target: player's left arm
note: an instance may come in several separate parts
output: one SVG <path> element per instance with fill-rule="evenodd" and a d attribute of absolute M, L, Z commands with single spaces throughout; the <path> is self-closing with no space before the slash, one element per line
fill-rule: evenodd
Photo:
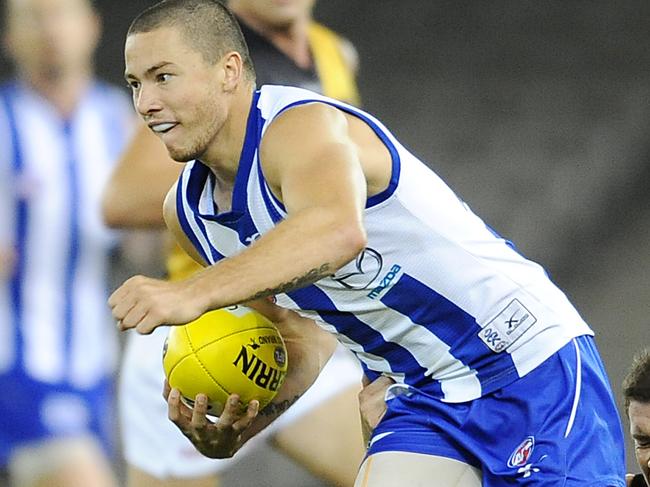
<path fill-rule="evenodd" d="M 182 404 L 178 393 L 167 388 L 164 394 L 168 401 L 169 417 L 204 455 L 215 458 L 231 457 L 243 444 L 282 414 L 294 403 L 298 400 L 313 383 L 331 356 L 337 343 L 334 337 L 320 328 L 312 320 L 302 317 L 296 313 L 278 306 L 265 297 L 244 303 L 263 314 L 277 326 L 284 340 L 290 365 L 282 386 L 270 404 L 258 413 L 256 401 L 248 406 L 243 414 L 237 395 L 231 396 L 222 415 L 214 426 L 207 418 L 207 401 L 202 397 L 195 398 L 194 412 Z M 181 247 L 197 261 L 205 265 L 201 257 L 183 232 L 179 222 L 175 203 L 176 184 L 169 191 L 164 203 L 164 216 L 167 225 Z"/>
<path fill-rule="evenodd" d="M 265 300 L 259 300 L 252 305 L 258 310 L 274 320 L 283 337 L 288 355 L 289 368 L 283 384 L 270 404 L 260 411 L 258 401 L 252 401 L 247 405 L 242 405 L 237 394 L 230 395 L 221 415 L 214 423 L 207 417 L 207 398 L 203 393 L 196 396 L 193 410 L 189 408 L 180 401 L 180 393 L 166 385 L 164 395 L 168 402 L 168 416 L 202 454 L 211 458 L 228 458 L 234 455 L 244 444 L 292 406 L 309 388 L 331 356 L 336 346 L 336 341 L 332 335 L 319 328 L 313 321 L 299 316 L 294 312 L 280 308 Z"/>
<path fill-rule="evenodd" d="M 370 439 L 375 428 L 379 423 L 385 414 L 387 407 L 385 400 L 386 391 L 395 381 L 390 377 L 381 375 L 371 383 L 365 374 L 362 381 L 363 387 L 358 396 L 359 404 L 359 408 L 364 444 L 367 444 Z"/>
<path fill-rule="evenodd" d="M 358 255 L 366 245 L 366 235 L 363 223 L 363 213 L 367 192 L 367 184 L 356 145 L 351 138 L 346 117 L 338 109 L 318 103 L 294 107 L 280 115 L 268 128 L 260 147 L 261 161 L 265 177 L 275 195 L 284 203 L 289 216 L 244 251 L 207 268 L 177 286 L 149 286 L 146 278 L 132 278 L 114 293 L 109 302 L 122 328 L 134 328 L 143 333 L 148 333 L 161 324 L 181 324 L 190 321 L 206 311 L 294 290 L 308 285 L 335 272 Z"/>
<path fill-rule="evenodd" d="M 292 311 L 274 306 L 278 309 L 270 313 L 264 308 L 268 300 L 259 300 L 254 306 L 259 311 L 270 317 L 275 315 L 276 319 L 275 323 L 282 336 L 287 350 L 289 367 L 283 383 L 277 394 L 273 399 L 258 415 L 242 436 L 242 443 L 256 434 L 289 409 L 307 390 L 315 381 L 323 368 L 332 355 L 337 345 L 337 341 L 333 335 L 320 328 L 313 320 L 303 317 Z"/>

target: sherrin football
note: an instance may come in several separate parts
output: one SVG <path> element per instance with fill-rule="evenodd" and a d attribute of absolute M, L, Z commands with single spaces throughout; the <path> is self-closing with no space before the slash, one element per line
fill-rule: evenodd
<path fill-rule="evenodd" d="M 244 407 L 253 399 L 259 400 L 261 410 L 272 400 L 284 380 L 287 370 L 287 352 L 282 338 L 274 324 L 256 310 L 243 306 L 235 306 L 207 312 L 194 321 L 184 325 L 171 327 L 163 349 L 163 366 L 170 386 L 179 390 L 184 403 L 191 408 L 197 394 L 202 393 L 208 396 L 208 414 L 219 416 L 229 395 L 237 393 Z"/>

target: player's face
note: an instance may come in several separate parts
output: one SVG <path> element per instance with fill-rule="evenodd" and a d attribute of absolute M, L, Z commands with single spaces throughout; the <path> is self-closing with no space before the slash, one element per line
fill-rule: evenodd
<path fill-rule="evenodd" d="M 630 432 L 635 444 L 635 452 L 638 463 L 645 477 L 647 483 L 650 485 L 650 403 L 644 403 L 636 401 L 631 401 L 628 412 L 630 423 Z"/>
<path fill-rule="evenodd" d="M 7 28 L 4 39 L 8 52 L 17 64 L 20 71 L 28 76 L 39 75 L 54 77 L 65 75 L 75 71 L 86 71 L 90 69 L 92 57 L 99 37 L 99 21 L 87 0 L 7 0 Z"/>
<path fill-rule="evenodd" d="M 265 24 L 278 28 L 287 27 L 299 20 L 311 17 L 311 13 L 315 0 L 232 0 L 228 3 L 236 11 L 243 10 Z"/>
<path fill-rule="evenodd" d="M 205 61 L 202 55 L 193 49 L 176 28 L 166 27 L 143 33 L 137 33 L 127 37 L 125 48 L 126 78 L 132 90 L 133 100 L 136 109 L 143 119 L 165 144 L 171 157 L 177 161 L 183 162 L 201 158 L 224 123 L 226 110 L 223 102 L 221 61 L 214 65 Z"/>

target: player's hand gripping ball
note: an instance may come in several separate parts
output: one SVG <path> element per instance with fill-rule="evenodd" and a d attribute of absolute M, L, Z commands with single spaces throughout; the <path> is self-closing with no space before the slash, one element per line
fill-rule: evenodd
<path fill-rule="evenodd" d="M 197 394 L 202 393 L 208 396 L 208 414 L 219 416 L 229 395 L 237 393 L 244 408 L 253 399 L 259 400 L 260 411 L 273 399 L 287 374 L 287 352 L 281 336 L 272 322 L 253 309 L 243 306 L 233 307 L 210 311 L 186 325 L 171 327 L 163 349 L 163 366 L 170 386 L 179 390 L 184 403 L 191 408 Z"/>

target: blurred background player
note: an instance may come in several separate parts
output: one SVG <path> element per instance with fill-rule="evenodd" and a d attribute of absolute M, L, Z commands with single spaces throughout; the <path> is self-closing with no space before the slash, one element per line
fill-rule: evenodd
<path fill-rule="evenodd" d="M 229 462 L 212 460 L 201 456 L 167 418 L 167 406 L 161 395 L 164 375 L 161 362 L 161 349 L 167 330 L 158 330 L 151 337 L 130 333 L 125 354 L 120 385 L 120 412 L 125 454 L 128 465 L 128 482 L 131 487 L 184 485 L 189 486 L 214 486 L 217 481 L 217 472 L 226 467 Z M 238 17 L 256 68 L 258 84 L 292 84 L 315 90 L 353 104 L 359 102 L 354 76 L 357 62 L 355 50 L 348 42 L 312 20 L 313 0 L 296 0 L 280 3 L 269 0 L 231 0 L 228 5 Z M 360 368 L 352 356 L 340 345 L 316 384 L 289 412 L 273 424 L 272 431 L 274 445 L 319 477 L 335 485 L 352 485 L 364 453 L 358 414 L 357 394 L 360 388 Z M 104 209 L 107 222 L 114 227 L 164 227 L 162 204 L 165 195 L 178 176 L 182 167 L 170 159 L 164 146 L 144 125 L 122 158 L 105 193 Z M 178 247 L 174 247 L 167 261 L 168 274 L 172 280 L 184 277 L 201 268 Z"/>
<path fill-rule="evenodd" d="M 105 303 L 107 295 L 107 259 L 116 239 L 102 223 L 100 196 L 113 164 L 122 149 L 133 118 L 126 95 L 94 79 L 92 58 L 100 33 L 99 19 L 88 0 L 8 0 L 5 4 L 4 46 L 15 64 L 16 80 L 0 85 L 0 256 L 0 390 L 0 461 L 14 486 L 110 487 L 116 484 L 107 459 L 115 423 L 112 410 L 116 336 Z"/>
<path fill-rule="evenodd" d="M 634 450 L 637 462 L 642 472 L 636 476 L 628 475 L 627 484 L 632 487 L 647 487 L 650 483 L 650 350 L 645 350 L 635 358 L 631 369 L 623 383 L 623 391 L 624 403 L 630 425 L 630 433 L 634 442 Z"/>

